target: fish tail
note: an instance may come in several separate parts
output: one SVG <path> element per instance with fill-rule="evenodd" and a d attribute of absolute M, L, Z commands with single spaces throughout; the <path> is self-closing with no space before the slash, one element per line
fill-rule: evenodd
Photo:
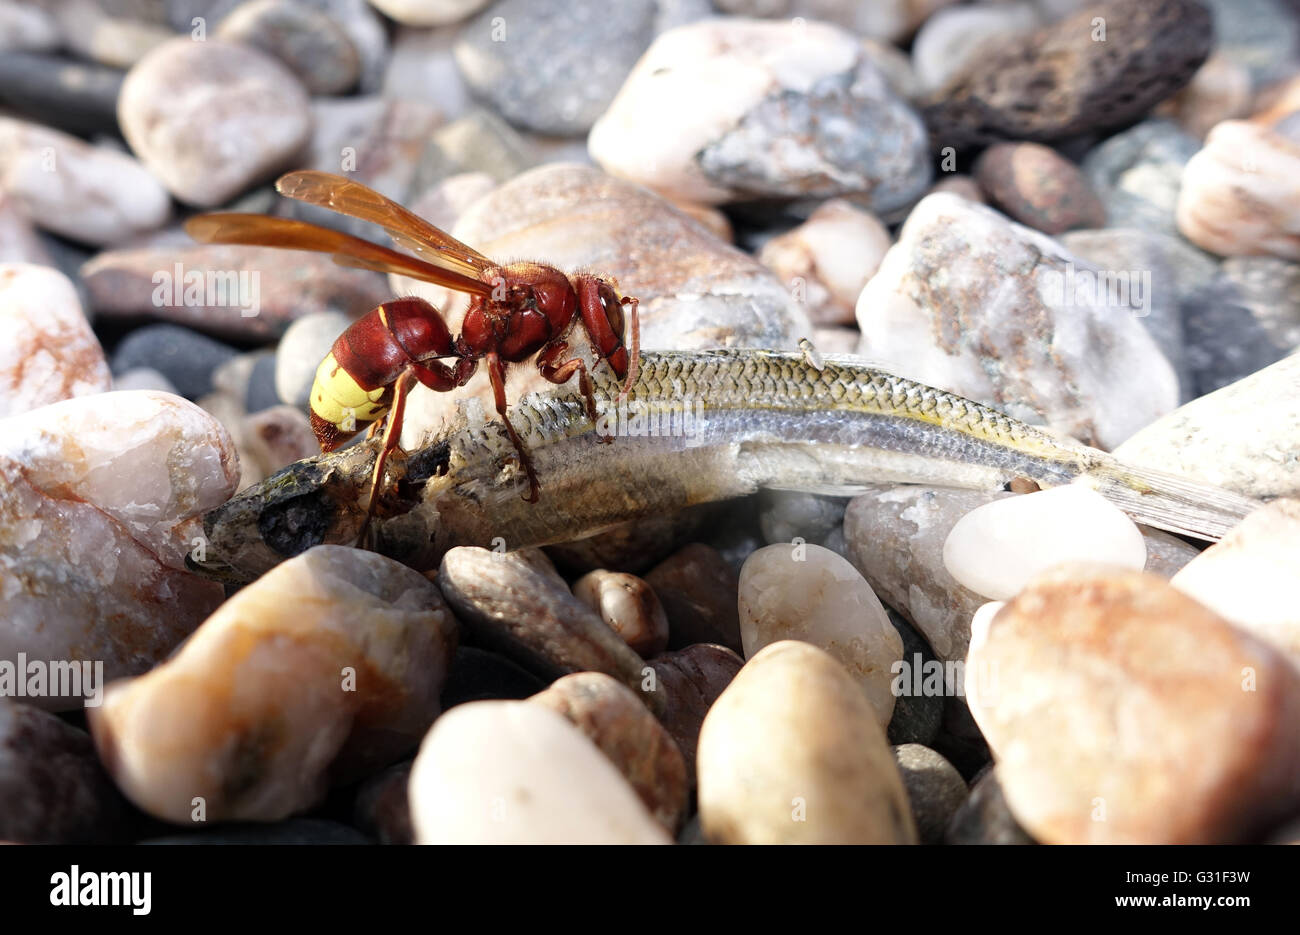
<path fill-rule="evenodd" d="M 1178 534 L 1211 541 L 1218 541 L 1248 514 L 1262 505 L 1261 501 L 1203 482 L 1156 470 L 1126 464 L 1108 457 L 1090 466 L 1086 474 L 1098 491 L 1137 522 Z"/>

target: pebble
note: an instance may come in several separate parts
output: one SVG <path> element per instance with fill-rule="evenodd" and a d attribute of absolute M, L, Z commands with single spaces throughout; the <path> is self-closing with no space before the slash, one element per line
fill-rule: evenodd
<path fill-rule="evenodd" d="M 322 800 L 331 783 L 343 783 L 371 774 L 413 748 L 438 713 L 438 698 L 457 635 L 456 622 L 434 586 L 418 573 L 374 553 L 325 544 L 285 561 L 226 601 L 173 657 L 143 676 L 112 685 L 89 719 L 99 756 L 123 792 L 148 814 L 182 825 L 197 821 L 274 821 L 308 809 Z"/>
<path fill-rule="evenodd" d="M 1088 264 L 1066 252 L 1054 239 L 1009 221 L 996 211 L 948 193 L 929 195 L 912 211 L 895 245 L 859 297 L 857 313 L 863 339 L 859 353 L 913 379 L 1002 409 L 1017 419 L 1047 425 L 1089 444 L 1110 449 L 1178 404 L 1179 392 L 1176 372 L 1138 319 L 1142 311 L 1137 280 L 1130 275 L 1116 281 L 1133 288 L 1111 291 Z"/>
<path fill-rule="evenodd" d="M 455 61 L 453 49 L 460 34 L 460 26 L 453 26 L 427 29 L 400 26 L 396 31 L 383 81 L 382 93 L 385 98 L 399 97 L 433 103 L 450 121 L 461 117 L 473 107 L 473 99 Z"/>
<path fill-rule="evenodd" d="M 154 324 L 141 327 L 130 332 L 115 349 L 112 359 L 112 370 L 119 374 L 135 368 L 146 367 L 162 373 L 179 394 L 193 400 L 210 393 L 213 388 L 213 372 L 239 353 L 235 348 L 184 327 L 168 324 Z"/>
<path fill-rule="evenodd" d="M 243 438 L 246 449 L 256 461 L 264 476 L 268 477 L 292 463 L 319 454 L 320 448 L 305 411 L 288 405 L 279 405 L 251 413 L 244 421 Z"/>
<path fill-rule="evenodd" d="M 845 668 L 868 700 L 882 729 L 889 724 L 895 705 L 893 668 L 903 657 L 902 641 L 880 602 L 862 575 L 845 558 L 821 546 L 780 544 L 759 549 L 747 559 L 741 572 L 738 604 L 745 659 L 753 659 L 760 650 L 781 640 L 801 640 L 825 651 Z"/>
<path fill-rule="evenodd" d="M 969 789 L 958 771 L 940 753 L 920 744 L 913 743 L 893 747 L 895 760 L 910 802 L 920 844 L 942 844 L 946 828 L 952 817 L 968 798 Z"/>
<path fill-rule="evenodd" d="M 180 395 L 175 386 L 164 374 L 150 367 L 135 367 L 113 376 L 111 389 L 115 391 L 142 390 L 147 390 Z"/>
<path fill-rule="evenodd" d="M 253 0 L 239 6 L 221 21 L 213 37 L 220 40 L 245 44 L 269 54 L 286 66 L 302 83 L 308 93 L 314 95 L 341 94 L 355 86 L 360 76 L 360 56 L 345 30 L 325 12 L 293 0 Z"/>
<path fill-rule="evenodd" d="M 696 781 L 696 761 L 700 728 L 708 711 L 744 665 L 744 660 L 732 650 L 716 644 L 698 643 L 651 659 L 658 690 L 665 697 L 660 720 L 676 743 L 684 758 L 688 780 L 693 786 Z"/>
<path fill-rule="evenodd" d="M 1294 6 L 1283 0 L 1202 0 L 1213 13 L 1216 50 L 1235 63 L 1248 69 L 1253 83 L 1256 87 L 1287 77 L 1294 72 L 1298 64 L 1297 53 L 1300 49 L 1300 24 L 1297 20 Z"/>
<path fill-rule="evenodd" d="M 546 682 L 503 656 L 475 647 L 461 646 L 457 648 L 442 696 L 442 707 L 446 709 L 469 701 L 501 699 L 524 699 L 544 689 Z"/>
<path fill-rule="evenodd" d="M 121 70 L 72 60 L 60 55 L 25 52 L 6 51 L 0 58 L 0 98 L 16 113 L 69 132 L 84 134 L 117 134 L 116 102 L 124 76 Z"/>
<path fill-rule="evenodd" d="M 607 107 L 632 67 L 652 40 L 656 5 L 655 0 L 628 0 L 612 6 L 599 0 L 500 0 L 462 28 L 454 56 L 465 80 L 476 96 L 487 101 L 512 124 L 539 133 L 558 136 L 584 135 Z"/>
<path fill-rule="evenodd" d="M 931 181 L 924 126 L 910 106 L 898 96 L 855 36 L 828 24 L 714 19 L 678 28 L 659 37 L 637 64 L 609 108 L 592 129 L 588 145 L 593 158 L 610 173 L 643 184 L 671 198 L 709 204 L 760 198 L 819 198 L 850 196 L 873 212 L 883 216 L 915 202 Z M 700 94 L 701 87 L 727 88 L 727 94 Z"/>
<path fill-rule="evenodd" d="M 855 33 L 891 42 L 900 42 L 908 38 L 934 13 L 956 0 L 874 0 L 870 4 L 850 0 L 715 0 L 715 6 L 721 11 L 743 16 L 770 17 L 796 17 L 833 22 Z"/>
<path fill-rule="evenodd" d="M 653 589 L 642 579 L 630 574 L 605 570 L 595 570 L 585 575 L 573 584 L 572 589 L 575 596 L 590 608 L 600 614 L 603 620 L 638 654 L 647 659 L 665 651 L 669 637 L 669 623 L 663 608 Z"/>
<path fill-rule="evenodd" d="M 246 413 L 255 413 L 280 405 L 274 384 L 275 352 L 269 347 L 239 355 L 218 365 L 212 374 L 212 382 L 217 391 L 230 395 Z"/>
<path fill-rule="evenodd" d="M 938 192 L 945 192 L 957 195 L 978 204 L 987 204 L 983 191 L 975 180 L 970 176 L 954 172 L 946 174 L 937 180 L 928 191 L 926 195 Z"/>
<path fill-rule="evenodd" d="M 689 786 L 684 759 L 674 740 L 632 691 L 603 673 L 585 672 L 564 676 L 528 701 L 561 714 L 604 754 L 633 789 L 654 818 L 670 834 L 675 834 L 684 822 L 688 803 Z"/>
<path fill-rule="evenodd" d="M 972 648 L 967 664 L 995 674 L 988 685 L 976 679 L 968 698 L 974 716 L 994 752 L 1009 807 L 1030 834 L 1043 843 L 1172 844 L 1228 843 L 1249 838 L 1300 806 L 1300 787 L 1294 780 L 1300 755 L 1300 673 L 1280 654 L 1158 578 L 1144 573 L 1075 565 L 1040 576 L 995 616 L 986 639 Z"/>
<path fill-rule="evenodd" d="M 945 700 L 943 695 L 928 694 L 923 690 L 915 693 L 910 678 L 901 681 L 893 689 L 895 700 L 894 710 L 887 729 L 887 738 L 892 745 L 913 743 L 927 745 L 934 741 L 942 724 Z M 886 608 L 891 623 L 902 641 L 902 661 L 910 669 L 918 667 L 924 674 L 926 665 L 935 660 L 934 653 L 921 635 L 896 611 Z"/>
<path fill-rule="evenodd" d="M 824 546 L 834 539 L 841 528 L 847 501 L 841 497 L 794 491 L 765 489 L 759 492 L 759 525 L 767 544 L 783 543 L 800 544 L 797 540 Z M 829 350 L 819 341 L 814 342 L 820 353 Z"/>
<path fill-rule="evenodd" d="M 107 318 L 149 316 L 182 324 L 220 337 L 248 341 L 262 341 L 280 336 L 292 321 L 316 313 L 341 310 L 358 316 L 393 297 L 383 274 L 338 266 L 325 254 L 236 245 L 202 245 L 177 248 L 164 246 L 104 251 L 85 264 L 81 273 L 95 315 Z M 157 273 L 167 274 L 155 282 Z"/>
<path fill-rule="evenodd" d="M 1076 165 L 1046 146 L 1028 142 L 995 144 L 984 151 L 974 165 L 974 176 L 987 195 L 990 203 L 1017 221 L 1047 234 L 1056 235 L 1075 228 L 1104 226 L 1105 220 L 1103 206 Z"/>
<path fill-rule="evenodd" d="M 55 262 L 48 248 L 23 209 L 16 204 L 14 199 L 0 188 L 0 257 L 6 263 L 28 263 L 46 266 L 54 266 Z"/>
<path fill-rule="evenodd" d="M 12 844 L 88 844 L 119 843 L 127 828 L 125 804 L 97 760 L 91 739 L 85 732 L 40 709 L 5 698 L 0 700 L 0 840 Z"/>
<path fill-rule="evenodd" d="M 1286 124 L 1271 126 L 1244 120 L 1230 120 L 1216 125 L 1206 138 L 1204 147 L 1190 159 L 1185 168 L 1176 213 L 1179 231 L 1193 243 L 1210 252 L 1225 256 L 1265 254 L 1293 261 L 1300 260 L 1300 197 L 1296 195 L 1295 178 L 1300 169 L 1300 136 Z"/>
<path fill-rule="evenodd" d="M 806 643 L 788 640 L 773 643 L 749 660 L 708 712 L 700 733 L 698 759 L 698 798 L 702 829 L 713 844 L 911 844 L 917 840 L 906 791 L 883 730 L 856 680 L 826 652 Z"/>
<path fill-rule="evenodd" d="M 696 221 L 721 241 L 731 244 L 735 242 L 735 234 L 731 223 L 726 214 L 716 208 L 683 201 L 674 201 L 673 204 L 676 209 Z"/>
<path fill-rule="evenodd" d="M 151 392 L 100 393 L 63 401 L 0 421 L 0 631 L 0 659 L 14 660 L 21 651 L 33 660 L 102 661 L 105 680 L 140 673 L 161 660 L 223 600 L 223 586 L 185 571 L 185 555 L 203 543 L 199 516 L 227 500 L 235 490 L 238 468 L 230 438 L 220 425 L 194 405 L 175 396 Z M 82 698 L 54 696 L 31 701 L 54 710 L 79 707 Z"/>
<path fill-rule="evenodd" d="M 1204 481 L 1251 497 L 1300 496 L 1300 457 L 1297 453 L 1295 427 L 1300 424 L 1300 397 L 1294 390 L 1300 382 L 1300 356 L 1294 354 L 1236 383 L 1186 404 L 1140 431 L 1115 450 L 1116 457 L 1130 464 L 1157 469 Z"/>
<path fill-rule="evenodd" d="M 392 19 L 407 26 L 426 27 L 440 26 L 459 22 L 476 13 L 488 4 L 489 0 L 371 0 L 372 5 Z"/>
<path fill-rule="evenodd" d="M 1202 140 L 1217 123 L 1247 115 L 1252 101 L 1252 82 L 1249 70 L 1217 50 L 1197 72 L 1190 83 L 1181 91 L 1161 104 L 1155 112 L 1171 119 L 1192 136 Z"/>
<path fill-rule="evenodd" d="M 204 208 L 220 205 L 288 165 L 310 137 L 311 123 L 307 94 L 298 80 L 280 61 L 250 46 L 211 39 L 199 43 L 180 36 L 152 50 L 131 69 L 122 87 L 117 109 L 122 132 L 134 152 L 179 200 Z"/>
<path fill-rule="evenodd" d="M 318 845 L 367 845 L 375 843 L 356 829 L 338 822 L 319 818 L 298 818 L 266 824 L 229 824 L 199 832 L 161 836 L 139 841 L 143 845 L 214 845 L 237 846 L 274 845 L 285 846 Z"/>
<path fill-rule="evenodd" d="M 111 387 L 111 378 L 101 347 L 81 309 L 81 303 L 70 280 L 53 268 L 25 263 L 0 263 L 0 418 L 24 412 L 61 400 L 103 392 Z"/>
<path fill-rule="evenodd" d="M 0 115 L 0 188 L 29 219 L 44 229 L 82 243 L 108 245 L 160 227 L 168 218 L 171 205 L 165 190 L 136 159 L 106 146 L 92 146 L 64 132 Z"/>
<path fill-rule="evenodd" d="M 984 55 L 991 54 L 1002 42 L 1033 30 L 1040 24 L 1041 18 L 1033 3 L 1023 3 L 946 7 L 925 20 L 912 43 L 911 61 L 921 89 L 925 93 L 936 92 Z"/>
<path fill-rule="evenodd" d="M 812 327 L 783 284 L 754 258 L 719 240 L 650 192 L 587 167 L 546 165 L 522 174 L 475 202 L 459 220 L 451 234 L 490 257 L 536 257 L 565 270 L 594 269 L 617 278 L 622 293 L 640 298 L 641 348 L 762 347 L 794 347 L 799 337 L 809 334 Z M 492 412 L 491 388 L 485 375 L 458 391 L 438 394 L 419 386 L 410 394 L 403 436 L 411 444 L 455 411 L 456 399 L 476 397 Z M 520 368 L 511 379 L 512 399 L 534 390 L 553 389 L 535 368 Z M 568 338 L 577 350 L 587 345 L 579 327 Z"/>
<path fill-rule="evenodd" d="M 576 727 L 559 714 L 539 704 L 513 701 L 481 701 L 457 706 L 437 720 L 423 742 L 411 772 L 409 791 L 411 816 L 417 844 L 669 844 L 671 839 L 609 759 Z"/>
<path fill-rule="evenodd" d="M 350 317 L 340 312 L 319 312 L 300 317 L 291 323 L 277 345 L 275 360 L 275 387 L 279 399 L 289 405 L 305 409 L 309 403 L 311 390 L 319 364 L 330 351 L 336 339 L 353 322 Z"/>
<path fill-rule="evenodd" d="M 49 11 L 37 6 L 15 0 L 3 0 L 0 4 L 0 51 L 53 51 L 60 45 L 61 39 L 57 23 Z"/>
<path fill-rule="evenodd" d="M 739 580 L 737 570 L 715 549 L 702 543 L 691 543 L 664 560 L 645 575 L 645 581 L 653 588 L 663 607 L 669 623 L 669 645 L 679 649 L 698 643 L 717 643 L 739 652 L 742 646 L 740 625 L 737 607 Z"/>
<path fill-rule="evenodd" d="M 759 259 L 777 275 L 805 306 L 809 318 L 814 325 L 842 325 L 855 323 L 854 310 L 858 295 L 878 267 L 891 243 L 889 231 L 877 218 L 843 199 L 832 199 L 819 206 L 803 224 L 768 241 L 760 251 Z"/>
<path fill-rule="evenodd" d="M 1197 0 L 1153 0 L 1135 5 L 1126 0 L 1109 0 L 1091 4 L 1061 21 L 1032 31 L 1002 38 L 997 45 L 977 57 L 931 98 L 923 113 L 935 147 L 966 148 L 1005 140 L 1052 141 L 1131 123 L 1186 84 L 1208 57 L 1214 39 L 1209 14 Z M 1105 41 L 1098 41 L 1096 18 L 1104 20 Z"/>
<path fill-rule="evenodd" d="M 1205 395 L 1246 377 L 1278 361 L 1300 347 L 1300 264 L 1268 256 L 1229 257 L 1219 268 L 1217 276 L 1187 299 L 1183 306 L 1187 358 L 1198 396 Z"/>
<path fill-rule="evenodd" d="M 992 600 L 1007 600 L 1015 596 L 1035 576 L 1058 565 L 1079 562 L 1094 562 L 1141 572 L 1146 562 L 1146 545 L 1138 527 L 1123 512 L 1091 488 L 1077 483 L 1002 499 L 976 508 L 956 522 L 943 544 L 943 562 L 953 578 L 966 587 Z"/>
<path fill-rule="evenodd" d="M 353 811 L 353 822 L 357 828 L 383 845 L 409 845 L 414 843 L 414 832 L 411 821 L 408 795 L 409 775 L 414 761 L 408 760 L 385 769 L 361 784 L 358 789 Z"/>
<path fill-rule="evenodd" d="M 552 677 L 576 671 L 596 671 L 611 675 L 632 689 L 653 710 L 663 704 L 657 694 L 642 689 L 648 666 L 593 610 L 574 597 L 559 574 L 536 565 L 542 553 L 499 552 L 476 547 L 456 547 L 444 554 L 436 579 L 446 599 L 478 645 L 500 652 L 530 669 Z"/>
<path fill-rule="evenodd" d="M 1081 167 L 1092 189 L 1101 199 L 1109 225 L 1118 228 L 1137 228 L 1181 237 L 1175 217 L 1185 165 L 1200 148 L 1200 141 L 1168 119 L 1149 119 L 1107 139 L 1089 151 L 1082 160 Z"/>
<path fill-rule="evenodd" d="M 1300 499 L 1278 499 L 1251 514 L 1221 540 L 1186 564 L 1171 580 L 1171 585 L 1235 624 L 1276 647 L 1300 666 Z"/>
<path fill-rule="evenodd" d="M 450 176 L 470 171 L 484 172 L 499 183 L 506 182 L 538 163 L 538 148 L 493 112 L 482 108 L 476 108 L 434 131 L 424 151 L 412 185 L 412 191 L 422 191 Z"/>
<path fill-rule="evenodd" d="M 969 796 L 953 815 L 945 831 L 943 843 L 951 845 L 1032 845 L 1037 843 L 1019 824 L 1007 805 L 1005 796 L 995 768 L 989 767 L 972 785 Z"/>

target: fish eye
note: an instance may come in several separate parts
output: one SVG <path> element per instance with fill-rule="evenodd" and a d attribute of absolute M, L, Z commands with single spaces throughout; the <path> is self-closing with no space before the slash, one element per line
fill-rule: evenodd
<path fill-rule="evenodd" d="M 622 304 L 615 292 L 608 285 L 602 284 L 599 288 L 599 296 L 607 319 L 614 334 L 620 337 L 624 334 L 625 323 Z"/>

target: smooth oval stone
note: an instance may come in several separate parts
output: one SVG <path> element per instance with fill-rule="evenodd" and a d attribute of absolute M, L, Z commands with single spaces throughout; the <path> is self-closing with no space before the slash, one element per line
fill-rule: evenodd
<path fill-rule="evenodd" d="M 864 46 L 853 35 L 823 22 L 777 22 L 737 19 L 711 19 L 667 31 L 650 46 L 589 136 L 589 150 L 594 160 L 612 174 L 637 182 L 675 199 L 710 204 L 766 198 L 782 199 L 851 196 L 877 214 L 887 214 L 911 204 L 931 181 L 924 127 L 914 110 L 897 95 Z M 700 94 L 701 87 L 717 89 L 718 93 Z"/>
<path fill-rule="evenodd" d="M 967 680 L 970 709 L 994 753 L 1009 806 L 1023 826 L 1042 843 L 1175 844 L 1229 843 L 1250 838 L 1300 806 L 1300 672 L 1280 653 L 1152 575 L 1075 564 L 1038 577 L 993 618 L 987 639 L 971 651 L 967 665 L 988 672 L 989 679 Z"/>
<path fill-rule="evenodd" d="M 279 820 L 320 803 L 331 784 L 353 781 L 393 762 L 416 745 L 439 712 L 439 693 L 456 638 L 456 622 L 433 584 L 414 571 L 377 554 L 338 546 L 319 546 L 282 563 L 224 603 L 171 659 L 143 676 L 111 685 L 102 707 L 94 709 L 89 721 L 100 757 L 123 792 L 145 812 L 181 825 L 194 821 Z"/>
<path fill-rule="evenodd" d="M 644 580 L 626 573 L 597 570 L 587 574 L 574 583 L 572 590 L 575 596 L 589 607 L 599 613 L 604 621 L 635 651 L 644 658 L 649 658 L 666 650 L 669 636 L 669 623 L 663 608 L 653 589 Z"/>
<path fill-rule="evenodd" d="M 190 204 L 205 207 L 220 205 L 288 164 L 307 141 L 312 127 L 307 96 L 299 80 L 275 58 L 248 46 L 211 39 L 199 42 L 180 36 L 152 50 L 132 68 L 123 84 L 117 107 L 122 132 L 134 152 L 177 198 Z"/>
<path fill-rule="evenodd" d="M 944 565 L 956 580 L 972 590 L 996 601 L 1013 597 L 1032 577 L 1056 565 L 1082 560 L 1141 571 L 1146 563 L 1146 544 L 1137 526 L 1120 510 L 1095 491 L 1078 483 L 1008 498 L 978 507 L 957 521 L 942 547 Z"/>
<path fill-rule="evenodd" d="M 82 844 L 119 842 L 127 830 L 126 805 L 97 760 L 90 736 L 52 714 L 8 698 L 0 698 L 0 841 L 23 844 Z"/>
<path fill-rule="evenodd" d="M 437 720 L 422 744 L 411 773 L 409 794 L 412 820 L 417 844 L 668 844 L 671 840 L 608 758 L 563 716 L 536 703 L 505 701 L 480 701 L 457 706 Z"/>
<path fill-rule="evenodd" d="M 974 166 L 975 178 L 988 196 L 991 203 L 1017 221 L 1042 232 L 1054 235 L 1075 228 L 1094 228 L 1103 226 L 1105 221 L 1104 208 L 1077 166 L 1048 147 L 1033 143 L 1004 143 L 991 146 L 981 154 Z"/>
<path fill-rule="evenodd" d="M 644 576 L 654 590 L 663 606 L 669 622 L 669 645 L 680 648 L 699 643 L 716 643 L 738 651 L 742 646 L 737 604 L 739 582 L 738 573 L 719 551 L 702 543 L 691 543 L 662 561 Z"/>
<path fill-rule="evenodd" d="M 889 724 L 896 701 L 891 688 L 893 666 L 902 658 L 903 642 L 867 581 L 846 559 L 826 548 L 812 544 L 794 546 L 783 544 L 760 548 L 747 559 L 741 571 L 738 601 L 741 633 L 746 659 L 753 659 L 761 649 L 782 640 L 800 640 L 822 648 L 848 671 L 871 705 L 882 728 Z"/>
<path fill-rule="evenodd" d="M 1087 443 L 1109 449 L 1177 405 L 1179 394 L 1177 375 L 1139 319 L 1144 310 L 1130 273 L 1123 292 L 1099 278 L 1099 271 L 1067 252 L 1053 239 L 1010 221 L 996 211 L 946 192 L 929 195 L 912 211 L 897 240 L 859 298 L 856 315 L 864 338 L 858 352 L 911 378 L 999 408 L 1020 419 L 1049 426 Z"/>
<path fill-rule="evenodd" d="M 967 799 L 969 790 L 965 781 L 957 770 L 940 754 L 926 746 L 913 743 L 894 747 L 894 756 L 911 806 L 920 844 L 941 844 L 949 821 Z"/>
<path fill-rule="evenodd" d="M 1206 59 L 1214 42 L 1211 14 L 1196 0 L 1155 0 L 1136 4 L 1125 0 L 1108 0 L 1086 6 L 1064 19 L 1030 32 L 1006 37 L 984 51 L 931 97 L 923 112 L 936 146 L 964 148 L 1005 140 L 1051 141 L 1132 123 L 1165 98 L 1182 88 Z"/>
<path fill-rule="evenodd" d="M 360 74 L 360 58 L 349 36 L 327 13 L 292 0 L 254 0 L 238 7 L 222 20 L 214 34 L 214 38 L 247 44 L 273 56 L 289 68 L 302 82 L 308 93 L 315 95 L 341 94 L 356 84 Z"/>
<path fill-rule="evenodd" d="M 1171 121 L 1164 119 L 1148 119 L 1107 139 L 1089 151 L 1083 160 L 1081 166 L 1092 188 L 1102 200 L 1109 224 L 1113 227 L 1135 228 L 1179 236 L 1175 216 L 1185 165 L 1200 148 L 1200 142 Z"/>
<path fill-rule="evenodd" d="M 858 296 L 879 265 L 891 243 L 889 231 L 875 216 L 843 199 L 831 199 L 819 206 L 803 224 L 768 241 L 759 253 L 760 260 L 782 279 L 793 291 L 797 289 L 813 325 L 855 323 L 854 310 Z"/>
<path fill-rule="evenodd" d="M 181 395 L 193 400 L 213 391 L 213 375 L 216 369 L 239 354 L 235 348 L 184 327 L 168 324 L 155 324 L 134 329 L 120 342 L 114 351 L 112 361 L 113 370 L 119 373 L 139 367 L 148 367 L 162 373 Z"/>
<path fill-rule="evenodd" d="M 858 684 L 829 654 L 807 643 L 789 640 L 771 644 L 749 661 L 711 708 L 701 729 L 698 754 L 699 808 L 703 831 L 711 843 L 908 844 L 917 840 L 906 793 L 889 745 L 875 713 Z"/>
<path fill-rule="evenodd" d="M 542 705 L 562 715 L 581 731 L 618 769 L 656 820 L 672 835 L 677 831 L 685 819 L 689 786 L 685 762 L 675 742 L 665 729 L 630 690 L 609 676 L 589 672 L 576 673 L 560 678 L 544 691 L 529 699 L 530 703 Z"/>
<path fill-rule="evenodd" d="M 308 405 L 316 371 L 338 337 L 353 322 L 350 317 L 340 312 L 320 312 L 298 318 L 286 330 L 276 349 L 275 380 L 277 394 L 284 403 L 305 409 Z"/>
<path fill-rule="evenodd" d="M 1278 648 L 1300 665 L 1300 499 L 1279 499 L 1252 513 L 1218 542 L 1186 564 L 1172 578 L 1170 584 L 1228 620 Z"/>
<path fill-rule="evenodd" d="M 19 263 L 0 263 L 0 418 L 66 399 L 103 392 L 111 388 L 111 379 L 103 351 L 83 313 L 77 292 L 66 276 L 50 267 Z"/>
<path fill-rule="evenodd" d="M 166 191 L 137 159 L 110 147 L 89 145 L 76 137 L 36 124 L 0 116 L 0 186 L 37 226 L 78 242 L 97 245 L 111 245 L 164 225 L 172 208 Z"/>
<path fill-rule="evenodd" d="M 31 660 L 102 662 L 105 679 L 141 673 L 162 659 L 222 601 L 223 586 L 186 571 L 185 556 L 205 547 L 200 515 L 227 500 L 234 491 L 239 471 L 231 439 L 218 423 L 196 406 L 170 394 L 132 390 L 70 399 L 0 421 L 0 659 L 13 661 L 23 652 Z M 58 710 L 80 706 L 81 696 L 32 698 L 37 705 Z"/>
<path fill-rule="evenodd" d="M 641 690 L 647 664 L 590 608 L 575 597 L 553 567 L 540 568 L 536 563 L 545 560 L 541 553 L 498 552 L 477 547 L 457 547 L 444 554 L 436 579 L 450 605 L 480 645 L 512 658 L 526 667 L 552 677 L 578 671 L 598 671 L 613 676 L 633 690 L 654 711 L 663 703 L 657 694 Z"/>
<path fill-rule="evenodd" d="M 1293 455 L 1298 443 L 1296 426 L 1300 424 L 1300 396 L 1294 389 L 1300 382 L 1300 355 L 1293 355 L 1206 396 L 1196 399 L 1144 428 L 1115 450 L 1115 456 L 1126 463 L 1160 469 L 1259 498 L 1300 495 L 1300 460 Z"/>
<path fill-rule="evenodd" d="M 641 348 L 686 349 L 719 346 L 793 348 L 800 337 L 811 333 L 811 325 L 781 282 L 755 259 L 720 240 L 661 198 L 633 184 L 610 177 L 593 168 L 559 164 L 543 166 L 513 178 L 470 206 L 451 233 L 490 257 L 521 257 L 546 262 L 566 271 L 593 270 L 615 277 L 623 293 L 640 299 Z M 439 394 L 417 386 L 410 395 L 403 436 L 411 445 L 454 413 L 457 398 L 478 397 L 490 413 L 494 405 L 486 374 L 457 391 Z M 509 392 L 512 400 L 532 391 L 554 389 L 533 366 L 513 369 Z M 585 353 L 589 344 L 580 325 L 566 336 L 575 353 Z M 397 289 L 403 294 L 425 294 L 419 284 L 406 282 Z M 454 330 L 461 319 L 450 313 L 447 320 Z"/>
<path fill-rule="evenodd" d="M 656 680 L 656 688 L 665 699 L 660 719 L 675 741 L 685 760 L 688 779 L 693 786 L 696 780 L 696 759 L 700 727 L 710 707 L 742 667 L 745 661 L 732 650 L 716 644 L 698 643 L 665 654 L 651 660 Z"/>

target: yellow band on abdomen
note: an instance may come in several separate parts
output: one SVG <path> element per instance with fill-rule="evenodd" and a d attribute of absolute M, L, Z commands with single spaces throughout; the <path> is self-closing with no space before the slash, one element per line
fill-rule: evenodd
<path fill-rule="evenodd" d="M 378 402 L 385 395 L 385 388 L 365 390 L 345 371 L 338 365 L 334 355 L 330 352 L 318 367 L 311 393 L 310 409 L 320 418 L 345 430 L 355 430 L 355 426 L 344 424 L 350 421 L 361 423 L 373 422 L 384 414 L 389 407 Z"/>

